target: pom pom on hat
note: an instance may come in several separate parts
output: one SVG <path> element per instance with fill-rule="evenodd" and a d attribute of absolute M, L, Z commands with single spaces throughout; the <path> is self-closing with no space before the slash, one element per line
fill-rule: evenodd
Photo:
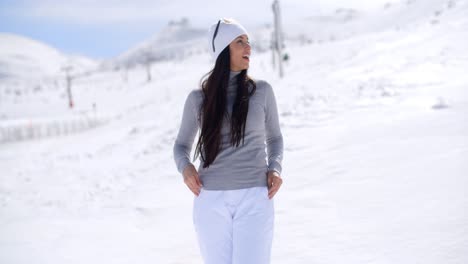
<path fill-rule="evenodd" d="M 244 34 L 248 35 L 247 31 L 243 26 L 233 19 L 222 18 L 217 22 L 211 26 L 208 32 L 209 40 L 209 51 L 212 56 L 215 61 L 220 53 L 237 37 Z"/>

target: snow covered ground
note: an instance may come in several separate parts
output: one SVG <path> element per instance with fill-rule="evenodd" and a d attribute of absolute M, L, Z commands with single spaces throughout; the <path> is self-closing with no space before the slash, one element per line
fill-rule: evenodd
<path fill-rule="evenodd" d="M 385 263 L 468 264 L 468 75 L 468 55 L 466 51 L 468 40 L 468 4 L 463 1 L 440 1 L 440 6 L 456 5 L 438 16 L 438 23 L 431 22 L 434 18 L 421 15 L 417 24 L 399 28 L 391 27 L 330 42 L 288 46 L 290 60 L 285 68 L 285 78 L 279 79 L 270 66 L 270 53 L 253 54 L 250 75 L 271 82 L 276 94 L 285 144 L 284 185 L 275 198 L 276 216 L 272 263 Z M 172 145 L 177 132 L 185 96 L 196 87 L 200 78 L 210 67 L 208 56 L 201 54 L 183 60 L 157 63 L 152 67 L 153 81 L 147 84 L 145 68 L 122 71 L 99 71 L 74 81 L 75 109 L 69 112 L 61 89 L 47 81 L 40 90 L 19 95 L 1 90 L 0 123 L 18 119 L 53 118 L 79 115 L 97 106 L 97 112 L 113 116 L 112 121 L 102 126 L 72 135 L 0 144 L 0 263 L 202 263 L 193 231 L 191 211 L 193 196 L 183 183 L 172 160 Z M 9 80 L 6 85 L 26 92 L 29 83 Z"/>

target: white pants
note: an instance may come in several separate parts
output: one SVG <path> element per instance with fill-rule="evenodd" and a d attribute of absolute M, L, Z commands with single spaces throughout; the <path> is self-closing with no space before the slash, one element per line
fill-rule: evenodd
<path fill-rule="evenodd" d="M 274 202 L 268 198 L 268 190 L 266 186 L 234 190 L 208 190 L 202 189 L 199 195 L 194 198 L 193 219 L 201 253 L 205 264 L 270 264 L 270 259 L 271 247 L 273 238 L 274 218 Z"/>

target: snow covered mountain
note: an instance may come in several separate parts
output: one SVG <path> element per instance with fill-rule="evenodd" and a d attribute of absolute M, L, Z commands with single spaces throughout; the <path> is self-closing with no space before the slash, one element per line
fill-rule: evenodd
<path fill-rule="evenodd" d="M 91 59 L 85 57 L 73 55 L 66 55 L 56 49 L 49 46 L 41 42 L 25 37 L 13 34 L 5 33 L 0 33 L 0 79 L 6 78 L 23 79 L 29 79 L 42 78 L 48 76 L 54 76 L 60 74 L 64 67 L 72 67 L 78 71 L 88 69 L 96 66 L 96 62 Z"/>
<path fill-rule="evenodd" d="M 355 36 L 360 35 L 391 30 L 410 30 L 428 25 L 435 25 L 444 21 L 454 21 L 456 17 L 463 17 L 468 12 L 466 9 L 465 0 L 449 0 L 445 1 L 437 0 L 418 1 L 414 0 L 403 0 L 399 2 L 390 2 L 375 10 L 366 12 L 345 8 L 337 8 L 334 13 L 315 14 L 304 18 L 294 23 L 285 22 L 286 33 L 289 39 L 295 40 L 301 43 L 314 43 L 330 42 Z"/>
<path fill-rule="evenodd" d="M 206 30 L 199 29 L 192 27 L 187 19 L 182 19 L 179 21 L 170 21 L 167 26 L 150 39 L 137 45 L 116 58 L 103 64 L 103 68 L 130 67 L 134 67 L 137 65 L 144 65 L 148 63 L 153 63 L 157 61 L 182 60 L 186 57 L 196 54 L 199 54 L 206 51 Z"/>

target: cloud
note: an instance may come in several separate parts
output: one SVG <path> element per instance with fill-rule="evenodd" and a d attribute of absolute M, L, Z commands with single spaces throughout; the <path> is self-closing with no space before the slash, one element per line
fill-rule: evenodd
<path fill-rule="evenodd" d="M 137 23 L 155 20 L 161 15 L 162 11 L 160 7 L 164 6 L 166 1 L 113 1 L 109 0 L 103 1 L 91 1 L 87 0 L 71 1 L 52 1 L 35 1 L 25 2 L 5 8 L 2 13 L 7 16 L 18 18 L 57 22 L 63 22 L 73 24 L 108 24 Z"/>
<path fill-rule="evenodd" d="M 199 0 L 194 1 L 182 0 L 135 0 L 131 1 L 113 0 L 103 0 L 97 1 L 87 0 L 60 1 L 56 0 L 22 0 L 13 2 L 7 7 L 0 9 L 0 15 L 18 18 L 83 25 L 117 25 L 147 23 L 155 21 L 165 21 L 187 17 L 192 21 L 204 22 L 213 21 L 220 17 L 234 17 L 242 21 L 271 20 L 271 6 L 272 0 L 259 0 L 255 1 L 247 0 L 225 1 Z M 299 0 L 288 0 L 279 2 L 284 8 L 285 14 L 304 15 L 338 6 L 357 7 L 366 7 L 378 5 L 388 1 L 380 0 L 335 0 L 321 1 Z M 387 0 L 393 2 L 396 0 Z"/>

